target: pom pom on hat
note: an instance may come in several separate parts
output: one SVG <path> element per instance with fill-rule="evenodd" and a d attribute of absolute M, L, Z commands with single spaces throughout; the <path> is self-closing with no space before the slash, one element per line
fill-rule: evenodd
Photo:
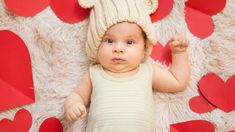
<path fill-rule="evenodd" d="M 96 0 L 78 0 L 79 5 L 84 8 L 92 8 L 95 4 Z"/>
<path fill-rule="evenodd" d="M 158 6 L 158 0 L 143 0 L 147 2 L 145 2 L 148 10 L 149 14 L 151 14 L 155 12 Z"/>

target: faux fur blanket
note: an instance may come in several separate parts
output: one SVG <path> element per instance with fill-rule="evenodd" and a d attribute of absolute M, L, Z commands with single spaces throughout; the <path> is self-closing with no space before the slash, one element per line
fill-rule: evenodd
<path fill-rule="evenodd" d="M 0 111 L 0 120 L 4 118 L 13 119 L 15 114 L 20 108 L 25 108 L 32 114 L 33 122 L 29 132 L 37 132 L 42 122 L 49 117 L 57 117 L 61 122 L 65 132 L 82 132 L 86 126 L 86 121 L 77 121 L 73 123 L 68 123 L 63 114 L 63 104 L 65 99 L 72 91 L 79 81 L 84 72 L 88 70 L 88 61 L 85 52 L 84 44 L 86 39 L 86 33 L 88 22 L 88 18 L 78 23 L 72 24 L 66 23 L 57 18 L 49 7 L 32 17 L 23 17 L 15 15 L 8 10 L 5 5 L 3 0 L 0 0 L 0 30 L 10 30 L 19 35 L 25 42 L 30 54 L 32 66 L 35 96 L 35 103 L 11 109 Z M 217 107 L 210 112 L 200 114 L 192 111 L 189 106 L 189 102 L 192 97 L 199 95 L 198 84 L 201 78 L 209 72 L 213 72 L 225 81 L 235 74 L 235 0 L 228 0 L 224 9 L 219 14 L 212 16 L 215 26 L 214 31 L 208 38 L 201 39 L 193 35 L 189 30 L 185 21 L 185 0 L 175 0 L 173 8 L 170 14 L 162 20 L 155 23 L 155 33 L 159 42 L 165 45 L 168 40 L 173 36 L 179 33 L 184 34 L 190 42 L 188 50 L 191 68 L 191 77 L 190 82 L 186 90 L 182 92 L 173 94 L 165 93 L 156 93 L 155 97 L 156 101 L 156 132 L 169 132 L 170 124 L 194 120 L 205 120 L 212 123 L 217 132 L 223 132 L 235 130 L 235 109 L 229 112 L 225 112 Z M 158 63 L 163 67 L 167 67 L 162 64 Z"/>

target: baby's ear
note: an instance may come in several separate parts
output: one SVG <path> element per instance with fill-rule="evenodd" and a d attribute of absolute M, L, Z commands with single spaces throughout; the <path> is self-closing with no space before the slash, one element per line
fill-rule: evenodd
<path fill-rule="evenodd" d="M 78 0 L 79 5 L 84 8 L 91 8 L 96 4 L 94 3 L 98 0 Z"/>
<path fill-rule="evenodd" d="M 151 14 L 155 12 L 158 7 L 158 0 L 143 0 L 144 2 L 145 4 L 146 2 L 145 6 L 146 4 L 146 9 L 147 9 L 149 14 Z"/>

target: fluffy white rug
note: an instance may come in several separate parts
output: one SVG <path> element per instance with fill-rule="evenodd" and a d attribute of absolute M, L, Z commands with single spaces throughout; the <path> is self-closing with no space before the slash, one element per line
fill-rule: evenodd
<path fill-rule="evenodd" d="M 0 111 L 0 120 L 4 118 L 13 118 L 16 111 L 21 108 L 25 108 L 31 112 L 33 119 L 33 123 L 30 132 L 37 132 L 41 123 L 47 118 L 54 116 L 61 120 L 65 132 L 82 132 L 87 122 L 78 121 L 72 124 L 68 123 L 63 116 L 63 104 L 65 99 L 77 84 L 81 76 L 88 68 L 88 62 L 84 50 L 84 44 L 86 37 L 86 32 L 88 23 L 87 19 L 79 23 L 73 24 L 64 23 L 56 17 L 49 7 L 33 17 L 22 17 L 14 15 L 6 9 L 3 0 L 0 0 L 0 30 L 10 30 L 18 34 L 25 42 L 29 50 L 31 58 L 36 100 L 34 104 L 24 106 L 4 111 Z M 184 15 L 184 0 L 175 0 L 173 9 L 169 16 L 160 21 L 155 23 L 156 35 L 159 41 L 164 44 L 173 36 L 178 33 L 183 33 L 189 39 L 190 43 L 189 51 L 191 68 L 192 70 L 190 82 L 187 89 L 183 92 L 174 94 L 160 93 L 155 94 L 157 107 L 156 116 L 157 132 L 165 132 L 169 131 L 169 125 L 173 123 L 199 119 L 210 121 L 215 127 L 217 132 L 224 132 L 230 130 L 235 130 L 235 110 L 231 112 L 227 113 L 217 108 L 211 112 L 200 114 L 194 113 L 189 107 L 188 102 L 191 97 L 199 95 L 197 84 L 201 77 L 208 72 L 213 72 L 220 76 L 224 80 L 235 74 L 235 0 L 228 0 L 225 9 L 213 17 L 215 24 L 215 32 L 210 36 L 202 40 L 196 37 L 190 33 L 185 22 Z"/>

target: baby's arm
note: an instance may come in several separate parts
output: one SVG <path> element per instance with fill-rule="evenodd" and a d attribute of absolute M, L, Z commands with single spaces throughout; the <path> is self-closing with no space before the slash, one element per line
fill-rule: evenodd
<path fill-rule="evenodd" d="M 87 112 L 86 111 L 86 107 L 89 103 L 90 101 L 90 97 L 92 89 L 91 81 L 90 79 L 89 72 L 87 72 L 83 77 L 80 82 L 78 86 L 75 88 L 74 92 L 73 92 L 69 95 L 65 101 L 64 108 L 65 113 L 65 117 L 70 121 L 73 121 L 79 118 L 83 118 L 85 117 Z"/>
<path fill-rule="evenodd" d="M 170 43 L 172 54 L 172 64 L 169 70 L 164 70 L 160 68 L 156 65 L 153 65 L 153 72 L 154 70 L 153 77 L 153 89 L 158 91 L 165 92 L 178 92 L 184 90 L 187 86 L 189 81 L 190 73 L 190 69 L 188 59 L 187 46 L 188 48 L 188 41 L 179 36 L 174 38 L 173 38 Z"/>

